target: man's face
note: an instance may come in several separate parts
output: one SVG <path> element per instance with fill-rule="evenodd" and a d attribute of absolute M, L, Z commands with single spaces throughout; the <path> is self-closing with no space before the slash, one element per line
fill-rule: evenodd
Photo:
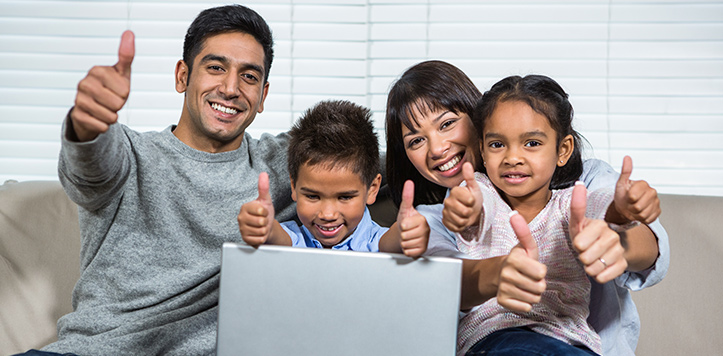
<path fill-rule="evenodd" d="M 181 141 L 198 150 L 210 152 L 220 152 L 233 150 L 239 147 L 245 130 L 253 121 L 256 114 L 263 112 L 263 105 L 268 89 L 268 83 L 264 83 L 264 52 L 262 47 L 249 33 L 231 32 L 211 36 L 206 39 L 200 52 L 193 60 L 193 69 L 189 77 L 189 68 L 183 61 L 179 61 L 176 67 L 176 90 L 180 93 L 185 92 L 184 105 L 180 121 L 174 133 Z"/>

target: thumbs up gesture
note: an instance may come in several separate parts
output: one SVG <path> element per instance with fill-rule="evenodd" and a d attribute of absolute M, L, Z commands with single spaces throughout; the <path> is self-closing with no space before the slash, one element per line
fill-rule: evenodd
<path fill-rule="evenodd" d="M 464 187 L 460 186 L 452 188 L 448 197 L 445 199 L 442 217 L 443 224 L 451 231 L 456 232 L 461 232 L 466 228 L 470 226 L 479 224 L 480 217 L 482 209 L 483 197 L 478 184 L 474 177 L 474 170 L 471 163 L 467 162 L 463 166 L 463 177 L 466 183 Z"/>
<path fill-rule="evenodd" d="M 573 247 L 578 253 L 578 257 L 584 266 L 586 273 L 600 283 L 606 283 L 621 275 L 627 268 L 628 264 L 623 255 L 624 249 L 621 244 L 619 235 L 608 227 L 607 223 L 601 220 L 586 219 L 585 214 L 587 207 L 587 191 L 584 185 L 576 184 L 573 189 L 570 210 L 569 230 Z"/>
<path fill-rule="evenodd" d="M 538 261 L 539 256 L 537 244 L 534 239 L 524 218 L 514 210 L 510 217 L 510 223 L 520 242 L 513 248 L 508 256 L 503 261 L 500 272 L 497 299 L 498 304 L 507 309 L 518 312 L 529 312 L 533 305 L 540 302 L 542 294 L 546 289 L 545 277 L 547 272 L 547 267 Z"/>
<path fill-rule="evenodd" d="M 242 205 L 240 212 L 237 218 L 239 225 L 239 229 L 243 239 L 247 244 L 254 246 L 258 246 L 267 242 L 272 231 L 275 213 L 271 197 L 269 191 L 269 179 L 266 171 L 259 174 L 258 189 L 258 198 Z"/>
<path fill-rule="evenodd" d="M 639 221 L 646 224 L 651 223 L 661 214 L 660 201 L 656 190 L 649 186 L 647 182 L 643 180 L 634 181 L 629 179 L 632 172 L 632 159 L 628 156 L 624 156 L 623 163 L 620 176 L 616 184 L 614 203 L 614 210 L 609 208 L 606 220 L 613 223 L 622 224 L 632 221 Z"/>
<path fill-rule="evenodd" d="M 429 239 L 430 229 L 425 217 L 418 212 L 413 206 L 414 190 L 414 183 L 411 181 L 406 181 L 403 188 L 402 199 L 397 218 L 397 223 L 399 226 L 401 239 L 400 240 L 402 251 L 405 255 L 412 257 L 419 257 L 426 251 Z"/>
<path fill-rule="evenodd" d="M 130 85 L 131 65 L 135 54 L 134 35 L 132 31 L 125 31 L 122 35 L 118 53 L 118 62 L 112 66 L 95 66 L 88 73 L 86 77 L 79 82 L 75 105 L 70 114 L 73 129 L 78 141 L 83 142 L 93 140 L 101 133 L 106 132 L 111 125 L 117 122 L 118 117 L 117 112 L 125 105 L 130 93 Z"/>

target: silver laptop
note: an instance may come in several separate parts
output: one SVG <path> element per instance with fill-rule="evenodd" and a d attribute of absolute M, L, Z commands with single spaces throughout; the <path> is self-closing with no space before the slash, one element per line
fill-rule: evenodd
<path fill-rule="evenodd" d="M 381 356 L 386 355 L 455 355 L 456 337 L 460 296 L 461 260 L 439 257 L 409 258 L 400 254 L 357 252 L 275 246 L 250 247 L 245 244 L 224 243 L 221 266 L 217 355 L 273 356 L 298 355 L 318 356 L 329 355 Z"/>

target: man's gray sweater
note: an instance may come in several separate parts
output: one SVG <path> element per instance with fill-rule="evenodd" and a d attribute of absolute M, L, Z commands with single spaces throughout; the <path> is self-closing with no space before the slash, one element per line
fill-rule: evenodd
<path fill-rule="evenodd" d="M 81 233 L 81 275 L 73 293 L 74 311 L 58 320 L 59 340 L 43 349 L 56 352 L 70 352 L 82 355 L 209 355 L 215 352 L 221 244 L 227 241 L 242 242 L 236 218 L 242 204 L 257 198 L 258 173 L 268 171 L 277 217 L 281 222 L 293 218 L 295 212 L 291 199 L 287 160 L 288 135 L 282 134 L 277 136 L 263 135 L 258 141 L 246 134 L 240 148 L 234 151 L 214 154 L 192 149 L 174 136 L 170 127 L 161 132 L 139 133 L 117 123 L 92 142 L 73 143 L 63 135 L 59 164 L 59 177 L 67 193 L 79 206 Z"/>

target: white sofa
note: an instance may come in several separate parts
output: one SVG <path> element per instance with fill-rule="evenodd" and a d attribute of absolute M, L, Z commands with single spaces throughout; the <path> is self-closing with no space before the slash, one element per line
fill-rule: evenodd
<path fill-rule="evenodd" d="M 66 197 L 58 181 L 29 181 L 25 182 L 8 182 L 0 186 L 0 355 L 7 355 L 41 347 L 55 339 L 56 319 L 72 310 L 71 300 L 72 288 L 79 275 L 79 232 L 76 206 Z M 637 354 L 642 356 L 665 355 L 710 355 L 723 353 L 723 325 L 719 322 L 720 310 L 717 303 L 723 295 L 723 234 L 717 220 L 723 220 L 723 197 L 713 197 L 662 195 L 662 222 L 671 237 L 671 263 L 668 277 L 659 285 L 633 294 L 641 314 L 642 328 Z M 383 200 L 371 209 L 374 217 L 395 217 L 392 206 Z"/>

